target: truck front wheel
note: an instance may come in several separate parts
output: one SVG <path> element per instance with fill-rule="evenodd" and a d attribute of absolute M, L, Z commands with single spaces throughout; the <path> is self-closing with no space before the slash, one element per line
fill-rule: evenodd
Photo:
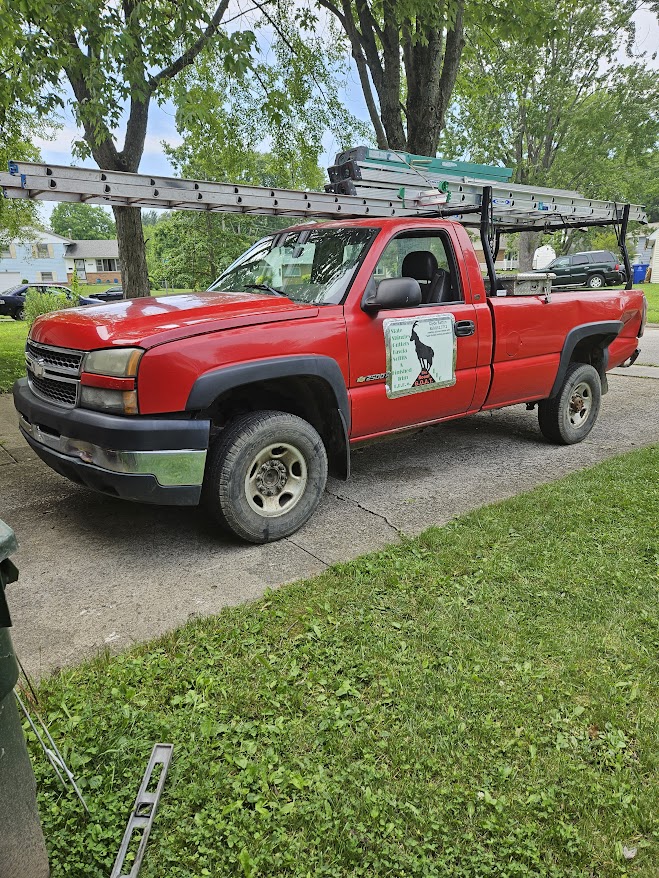
<path fill-rule="evenodd" d="M 284 538 L 301 528 L 315 511 L 321 499 L 327 479 L 327 454 L 321 437 L 311 425 L 300 417 L 279 411 L 261 411 L 242 415 L 231 422 L 211 445 L 204 486 L 204 502 L 218 522 L 241 538 L 254 543 L 264 543 Z"/>
<path fill-rule="evenodd" d="M 587 364 L 571 363 L 568 367 L 562 386 L 555 397 L 541 401 L 538 406 L 538 417 L 540 429 L 544 436 L 551 441 L 560 444 L 574 444 L 583 440 L 592 430 L 599 412 L 601 401 L 601 379 L 595 368 Z"/>

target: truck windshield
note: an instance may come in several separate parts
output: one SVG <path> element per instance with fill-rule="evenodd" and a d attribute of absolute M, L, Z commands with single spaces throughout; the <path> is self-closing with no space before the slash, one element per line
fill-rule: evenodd
<path fill-rule="evenodd" d="M 209 291 L 237 292 L 258 288 L 264 292 L 281 293 L 295 302 L 323 304 L 340 303 L 377 230 L 363 227 L 327 228 L 322 227 L 284 233 L 261 240 L 229 266 L 216 282 L 210 287 Z"/>

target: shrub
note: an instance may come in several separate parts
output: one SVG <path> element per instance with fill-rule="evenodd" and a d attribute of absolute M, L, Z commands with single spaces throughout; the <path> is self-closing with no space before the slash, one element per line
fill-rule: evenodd
<path fill-rule="evenodd" d="M 71 280 L 70 289 L 70 294 L 72 298 L 71 306 L 77 306 L 80 304 L 81 288 L 77 268 L 74 267 L 74 269 Z"/>
<path fill-rule="evenodd" d="M 26 297 L 24 309 L 26 322 L 31 326 L 38 317 L 44 314 L 60 310 L 71 307 L 75 304 L 74 300 L 67 298 L 64 292 L 60 293 L 40 293 L 30 289 Z"/>

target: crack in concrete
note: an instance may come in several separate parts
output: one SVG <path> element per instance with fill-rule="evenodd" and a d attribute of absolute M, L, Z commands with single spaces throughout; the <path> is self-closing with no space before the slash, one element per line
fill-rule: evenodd
<path fill-rule="evenodd" d="M 330 567 L 330 562 L 327 562 L 309 550 L 302 546 L 297 543 L 288 536 L 285 540 L 290 543 L 313 558 L 318 561 L 326 567 Z"/>
<path fill-rule="evenodd" d="M 389 520 L 388 516 L 370 509 L 352 498 L 343 496 L 326 489 L 326 493 L 341 501 L 352 503 L 360 509 L 372 515 L 381 519 L 393 530 L 397 533 L 400 538 L 405 537 L 405 533 Z"/>
<path fill-rule="evenodd" d="M 4 444 L 0 442 L 0 451 L 4 452 L 10 459 L 14 464 L 18 463 L 17 459 L 15 458 Z"/>

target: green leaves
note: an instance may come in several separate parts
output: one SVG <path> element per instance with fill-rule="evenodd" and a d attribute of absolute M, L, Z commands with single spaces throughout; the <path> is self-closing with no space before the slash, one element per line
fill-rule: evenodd
<path fill-rule="evenodd" d="M 56 205 L 52 212 L 50 220 L 50 227 L 57 234 L 79 240 L 90 240 L 113 239 L 116 235 L 116 229 L 113 219 L 103 208 L 81 203 L 62 202 Z"/>
<path fill-rule="evenodd" d="M 646 69 L 642 55 L 620 63 L 619 56 L 633 36 L 633 2 L 554 0 L 550 3 L 508 4 L 509 18 L 499 17 L 491 39 L 486 39 L 479 24 L 474 20 L 442 149 L 446 153 L 514 167 L 516 181 L 578 190 L 596 197 L 644 202 L 648 188 L 656 189 L 656 148 L 659 141 L 659 87 L 655 73 Z"/>

